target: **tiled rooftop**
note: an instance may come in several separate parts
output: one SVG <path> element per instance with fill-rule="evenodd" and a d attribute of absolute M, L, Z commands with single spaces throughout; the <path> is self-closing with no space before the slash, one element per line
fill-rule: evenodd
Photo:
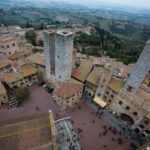
<path fill-rule="evenodd" d="M 112 78 L 108 86 L 110 87 L 108 88 L 110 88 L 116 92 L 118 93 L 123 86 L 124 86 L 124 82 L 121 80 L 114 78 Z"/>
<path fill-rule="evenodd" d="M 2 150 L 42 150 L 46 150 L 46 149 L 50 150 L 54 150 L 54 144 L 52 141 L 51 133 L 50 122 L 48 115 L 46 116 L 48 117 L 40 117 L 36 119 L 30 119 L 30 118 L 27 120 L 21 121 L 18 119 L 16 119 L 16 121 L 12 123 L 6 124 L 0 126 L 0 145 Z"/>
<path fill-rule="evenodd" d="M 76 69 L 72 75 L 72 77 L 73 77 L 83 82 L 85 81 L 92 68 L 93 64 L 91 61 L 83 61 L 78 69 Z"/>
<path fill-rule="evenodd" d="M 22 79 L 24 77 L 19 73 L 12 72 L 14 73 L 11 73 L 7 75 L 6 75 L 4 79 L 7 84 L 17 81 Z"/>
<path fill-rule="evenodd" d="M 98 85 L 98 82 L 100 78 L 101 74 L 103 70 L 99 67 L 94 67 L 93 71 L 90 73 L 87 79 L 87 81 L 93 84 L 94 85 Z"/>
<path fill-rule="evenodd" d="M 65 99 L 72 96 L 78 92 L 83 86 L 84 85 L 79 84 L 65 83 L 61 83 L 58 88 L 57 87 L 54 91 L 54 93 L 60 97 L 64 98 Z"/>
<path fill-rule="evenodd" d="M 20 73 L 21 73 L 23 77 L 26 77 L 36 73 L 37 71 L 38 70 L 34 67 L 30 66 L 25 66 L 27 67 L 24 67 L 20 69 Z"/>

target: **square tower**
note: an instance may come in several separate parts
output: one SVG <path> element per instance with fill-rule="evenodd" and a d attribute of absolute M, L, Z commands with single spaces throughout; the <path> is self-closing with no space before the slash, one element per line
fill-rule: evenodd
<path fill-rule="evenodd" d="M 72 32 L 66 31 L 59 31 L 56 33 L 55 46 L 55 78 L 57 81 L 62 82 L 69 80 L 71 78 L 72 66 L 73 49 L 73 40 L 74 36 Z"/>
<path fill-rule="evenodd" d="M 131 73 L 124 87 L 124 89 L 125 89 L 130 92 L 135 93 L 136 93 L 137 90 L 140 86 L 146 76 L 150 70 L 150 39 L 146 44 L 144 49 L 139 58 L 132 71 L 131 72 Z"/>
<path fill-rule="evenodd" d="M 44 49 L 45 55 L 46 73 L 46 78 L 49 80 L 51 80 L 51 70 L 54 70 L 55 74 L 55 77 L 56 81 L 61 82 L 63 82 L 68 80 L 71 78 L 72 66 L 73 48 L 73 40 L 74 36 L 72 32 L 62 30 L 60 31 L 51 30 L 53 31 L 45 31 L 44 34 Z"/>
<path fill-rule="evenodd" d="M 46 72 L 46 77 L 49 81 L 51 78 L 51 69 L 54 69 L 55 67 L 55 30 L 50 30 L 52 31 L 45 31 L 44 34 L 44 50 L 45 56 Z"/>

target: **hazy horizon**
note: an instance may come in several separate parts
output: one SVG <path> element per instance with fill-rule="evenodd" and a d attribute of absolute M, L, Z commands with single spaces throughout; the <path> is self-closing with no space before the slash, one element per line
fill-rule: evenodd
<path fill-rule="evenodd" d="M 145 8 L 149 8 L 150 10 L 150 0 L 135 0 L 137 1 L 128 0 L 124 1 L 120 0 L 112 0 L 114 1 L 110 0 L 91 0 L 93 1 L 89 0 L 81 0 L 83 1 L 79 0 L 40 0 L 44 2 L 44 1 L 47 2 L 58 2 L 60 1 L 69 3 L 74 4 L 78 4 L 91 7 L 98 7 L 104 4 L 112 4 L 117 5 L 128 6 L 132 7 Z M 33 0 L 36 1 L 40 1 L 38 0 Z"/>

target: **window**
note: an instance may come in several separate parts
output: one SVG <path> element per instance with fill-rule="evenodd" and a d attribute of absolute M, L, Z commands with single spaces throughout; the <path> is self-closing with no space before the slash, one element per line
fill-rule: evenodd
<path fill-rule="evenodd" d="M 108 90 L 106 93 L 107 94 L 109 94 Z"/>
<path fill-rule="evenodd" d="M 144 131 L 148 134 L 150 134 L 150 130 L 148 130 Z"/>
<path fill-rule="evenodd" d="M 100 97 L 101 95 L 99 92 L 98 96 Z"/>
<path fill-rule="evenodd" d="M 61 79 L 61 76 L 58 77 Z"/>
<path fill-rule="evenodd" d="M 127 106 L 126 107 L 125 109 L 128 110 L 131 108 Z"/>
<path fill-rule="evenodd" d="M 139 127 L 143 129 L 144 127 L 145 126 L 141 124 Z"/>
<path fill-rule="evenodd" d="M 1 48 L 4 48 L 4 46 L 1 46 Z"/>
<path fill-rule="evenodd" d="M 115 96 L 111 95 L 111 99 L 112 98 Z"/>
<path fill-rule="evenodd" d="M 9 55 L 11 55 L 11 52 L 9 52 Z"/>
<path fill-rule="evenodd" d="M 133 112 L 133 115 L 137 116 L 137 112 Z"/>
<path fill-rule="evenodd" d="M 15 46 L 15 43 L 11 44 L 14 46 Z"/>
<path fill-rule="evenodd" d="M 105 96 L 104 98 L 106 99 L 108 97 Z"/>
<path fill-rule="evenodd" d="M 123 104 L 122 101 L 119 101 L 119 104 L 122 105 Z"/>
<path fill-rule="evenodd" d="M 147 126 L 149 122 L 146 120 L 144 122 Z"/>
<path fill-rule="evenodd" d="M 7 48 L 9 48 L 9 45 L 7 45 Z"/>
<path fill-rule="evenodd" d="M 59 55 L 57 56 L 58 58 L 59 60 Z"/>
<path fill-rule="evenodd" d="M 111 103 L 111 100 L 109 100 L 109 103 Z"/>

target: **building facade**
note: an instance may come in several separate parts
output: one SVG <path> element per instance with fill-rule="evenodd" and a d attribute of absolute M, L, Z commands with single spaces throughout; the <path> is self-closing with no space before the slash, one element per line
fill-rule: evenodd
<path fill-rule="evenodd" d="M 4 57 L 8 57 L 17 52 L 19 52 L 18 44 L 17 43 L 17 39 L 16 41 L 15 37 L 2 37 L 1 35 L 0 40 L 0 56 Z"/>
<path fill-rule="evenodd" d="M 63 83 L 61 84 L 60 85 L 60 86 L 54 90 L 53 94 L 53 98 L 56 103 L 62 107 L 62 109 L 65 109 L 72 106 L 76 104 L 81 97 L 82 96 L 83 86 L 82 84 L 65 83 Z"/>
<path fill-rule="evenodd" d="M 8 98 L 6 90 L 2 83 L 0 81 L 0 106 L 4 104 L 7 104 L 8 102 Z"/>

